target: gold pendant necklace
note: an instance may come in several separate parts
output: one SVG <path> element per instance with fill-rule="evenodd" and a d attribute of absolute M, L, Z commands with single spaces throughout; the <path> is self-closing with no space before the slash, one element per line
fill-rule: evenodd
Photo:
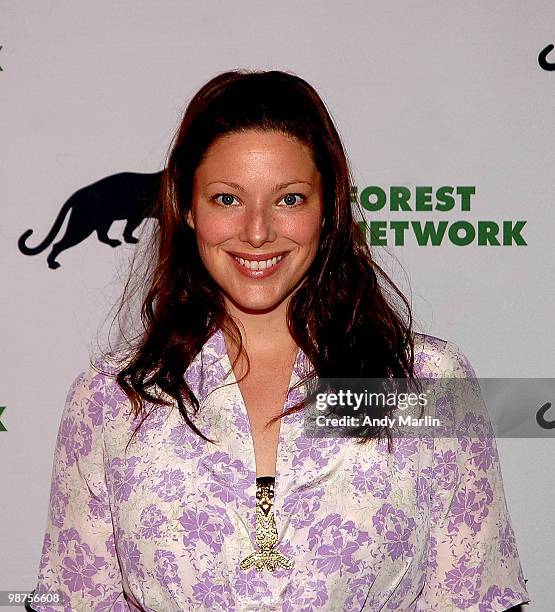
<path fill-rule="evenodd" d="M 251 554 L 241 561 L 240 568 L 244 570 L 254 567 L 259 571 L 266 569 L 274 572 L 277 568 L 290 569 L 294 563 L 289 557 L 275 550 L 278 538 L 273 509 L 275 477 L 257 477 L 256 482 L 257 489 L 256 494 L 256 542 L 260 550 Z"/>

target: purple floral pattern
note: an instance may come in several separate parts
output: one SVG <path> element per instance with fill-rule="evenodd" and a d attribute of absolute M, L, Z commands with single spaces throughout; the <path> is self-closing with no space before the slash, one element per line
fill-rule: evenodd
<path fill-rule="evenodd" d="M 275 509 L 279 551 L 295 560 L 292 569 L 258 572 L 240 570 L 238 562 L 253 551 L 255 466 L 248 416 L 237 384 L 231 366 L 220 329 L 207 342 L 184 375 L 202 404 L 197 418 L 201 430 L 218 443 L 209 443 L 194 434 L 183 422 L 178 410 L 155 407 L 126 453 L 124 449 L 137 422 L 130 414 L 128 401 L 112 376 L 118 369 L 87 369 L 76 377 L 69 390 L 57 437 L 47 526 L 39 564 L 37 594 L 58 590 L 67 598 L 64 606 L 36 605 L 38 612 L 81 610 L 109 611 L 142 610 L 277 610 L 291 612 L 399 609 L 420 612 L 463 610 L 495 612 L 529 600 L 518 555 L 517 544 L 505 500 L 496 446 L 488 421 L 471 413 L 464 415 L 454 435 L 434 438 L 396 437 L 391 455 L 384 444 L 358 445 L 349 439 L 306 438 L 300 413 L 282 420 L 278 450 Z M 416 368 L 422 378 L 474 378 L 472 367 L 456 345 L 430 336 L 417 335 Z M 436 413 L 454 419 L 457 399 L 450 390 L 436 403 Z M 289 386 L 297 382 L 307 366 L 305 354 L 299 350 Z M 289 394 L 286 407 L 302 397 L 302 387 Z"/>
<path fill-rule="evenodd" d="M 337 572 L 348 572 L 353 573 L 357 571 L 357 566 L 353 556 L 361 545 L 368 541 L 369 534 L 358 529 L 353 521 L 343 521 L 339 514 L 331 514 L 314 524 L 308 531 L 308 545 L 313 554 L 313 563 L 324 576 Z"/>
<path fill-rule="evenodd" d="M 404 555 L 412 555 L 413 551 L 413 545 L 411 542 L 411 534 L 415 527 L 415 520 L 411 517 L 407 517 L 403 511 L 393 507 L 391 504 L 387 503 L 382 505 L 372 520 L 377 533 L 385 537 L 385 548 L 393 561 Z"/>
<path fill-rule="evenodd" d="M 392 486 L 387 473 L 383 468 L 382 464 L 378 462 L 374 462 L 366 469 L 358 465 L 355 466 L 352 482 L 355 496 L 365 496 L 369 494 L 381 499 L 387 499 L 391 492 Z"/>

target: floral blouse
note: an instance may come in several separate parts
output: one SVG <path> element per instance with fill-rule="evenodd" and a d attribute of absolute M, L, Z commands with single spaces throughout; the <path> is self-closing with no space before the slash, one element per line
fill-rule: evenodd
<path fill-rule="evenodd" d="M 211 336 L 184 375 L 202 405 L 194 423 L 217 444 L 206 442 L 187 427 L 176 407 L 157 407 L 142 425 L 126 453 L 124 448 L 138 420 L 129 414 L 129 402 L 112 375 L 99 373 L 92 366 L 78 375 L 69 390 L 58 433 L 53 466 L 49 509 L 35 596 L 62 591 L 65 605 L 32 604 L 37 611 L 244 611 L 251 610 L 293 612 L 309 611 L 400 610 L 412 612 L 447 612 L 453 610 L 496 612 L 529 600 L 506 502 L 494 437 L 477 446 L 467 437 L 394 439 L 393 453 L 387 451 L 387 441 L 360 445 L 352 438 L 306 438 L 301 411 L 284 417 L 280 428 L 273 508 L 278 537 L 277 551 L 293 561 L 291 568 L 241 570 L 241 562 L 256 550 L 256 465 L 247 412 L 229 360 L 221 329 Z M 453 343 L 416 333 L 417 374 L 423 378 L 476 377 L 466 357 Z M 309 361 L 299 348 L 289 387 L 301 378 Z M 304 385 L 288 394 L 285 409 L 298 401 L 304 391 Z"/>

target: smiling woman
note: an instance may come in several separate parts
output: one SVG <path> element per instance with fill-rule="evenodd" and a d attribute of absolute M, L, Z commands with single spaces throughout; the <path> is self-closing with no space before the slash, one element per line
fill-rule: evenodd
<path fill-rule="evenodd" d="M 501 611 L 528 599 L 505 497 L 495 442 L 491 435 L 476 446 L 466 426 L 447 438 L 396 436 L 387 423 L 387 410 L 375 410 L 376 424 L 365 429 L 362 439 L 310 437 L 303 425 L 308 386 L 317 378 L 475 378 L 472 367 L 462 352 L 449 341 L 413 332 L 410 304 L 374 260 L 351 209 L 352 177 L 340 137 L 322 100 L 306 81 L 287 72 L 231 71 L 212 78 L 190 101 L 169 155 L 154 216 L 161 220 L 145 250 L 152 272 L 133 277 L 147 289 L 141 311 L 144 328 L 132 342 L 95 361 L 76 378 L 69 391 L 56 444 L 47 530 L 43 543 L 36 597 L 57 591 L 65 600 L 64 608 L 36 604 L 36 610 L 312 610 Z M 433 408 L 449 411 L 466 403 L 451 394 Z M 120 314 L 132 296 L 128 283 L 120 304 Z M 480 431 L 488 431 L 489 423 L 469 414 Z"/>
<path fill-rule="evenodd" d="M 287 299 L 304 277 L 318 250 L 323 211 L 323 201 L 321 179 L 309 149 L 296 139 L 275 131 L 250 130 L 221 137 L 212 144 L 195 173 L 193 185 L 192 208 L 187 215 L 187 222 L 195 232 L 200 256 L 211 277 L 223 291 L 227 312 L 242 320 L 239 311 L 268 310 L 265 326 L 270 318 L 286 334 L 285 319 Z"/>

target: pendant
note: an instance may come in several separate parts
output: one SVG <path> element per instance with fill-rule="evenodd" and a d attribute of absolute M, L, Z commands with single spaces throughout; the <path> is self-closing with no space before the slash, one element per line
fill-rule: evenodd
<path fill-rule="evenodd" d="M 251 554 L 241 561 L 240 568 L 246 571 L 252 567 L 259 571 L 266 569 L 273 571 L 279 568 L 284 569 L 290 569 L 294 563 L 289 557 L 275 550 L 278 541 L 278 537 L 273 510 L 274 490 L 275 479 L 271 477 L 260 477 L 256 479 L 257 488 L 256 495 L 256 542 L 260 550 Z"/>

